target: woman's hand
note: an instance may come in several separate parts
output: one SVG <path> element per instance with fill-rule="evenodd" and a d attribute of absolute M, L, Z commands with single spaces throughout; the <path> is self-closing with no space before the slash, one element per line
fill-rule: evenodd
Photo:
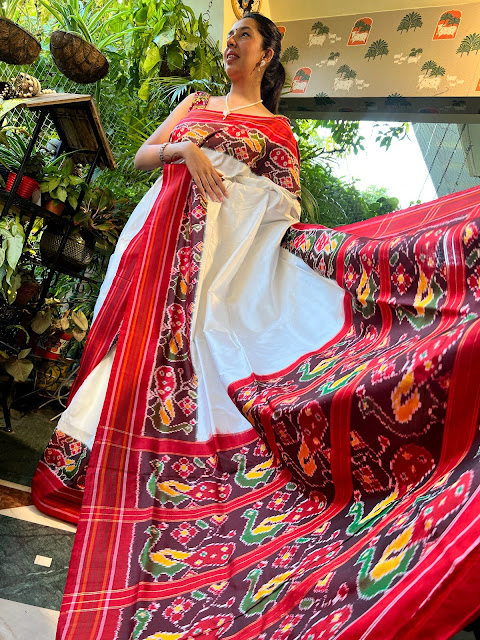
<path fill-rule="evenodd" d="M 211 162 L 203 152 L 192 141 L 185 141 L 177 143 L 172 143 L 167 145 L 164 150 L 164 157 L 166 161 L 173 162 L 182 157 L 198 189 L 201 196 L 206 199 L 208 197 L 214 201 L 222 202 L 228 194 L 221 175 L 213 166 Z"/>

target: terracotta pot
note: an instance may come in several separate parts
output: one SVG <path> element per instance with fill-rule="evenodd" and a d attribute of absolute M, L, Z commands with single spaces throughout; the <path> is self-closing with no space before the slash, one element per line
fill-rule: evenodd
<path fill-rule="evenodd" d="M 37 59 L 41 50 L 41 44 L 34 36 L 14 22 L 6 18 L 0 18 L 0 60 L 9 64 L 22 65 L 31 63 Z"/>
<path fill-rule="evenodd" d="M 68 78 L 78 83 L 83 84 L 95 83 L 107 75 L 109 68 L 109 64 L 106 58 L 96 47 L 79 36 L 73 33 L 60 30 L 55 30 L 50 37 L 50 51 L 56 65 L 63 74 Z"/>
<path fill-rule="evenodd" d="M 44 208 L 56 215 L 61 215 L 65 209 L 65 205 L 62 201 L 55 205 L 54 206 L 52 198 L 45 203 Z"/>
<path fill-rule="evenodd" d="M 16 195 L 20 196 L 26 199 L 30 199 L 33 193 L 36 189 L 40 189 L 40 184 L 35 180 L 27 176 L 23 176 L 21 180 L 20 184 L 17 189 Z M 14 172 L 10 172 L 6 185 L 6 191 L 11 191 L 13 184 L 17 174 Z"/>
<path fill-rule="evenodd" d="M 27 305 L 37 292 L 40 288 L 40 284 L 33 282 L 23 282 L 17 291 L 17 295 L 15 299 L 15 303 L 21 306 Z"/>

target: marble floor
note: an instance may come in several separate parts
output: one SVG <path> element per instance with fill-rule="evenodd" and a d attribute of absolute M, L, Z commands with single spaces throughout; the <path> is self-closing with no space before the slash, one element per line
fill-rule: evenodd
<path fill-rule="evenodd" d="M 76 528 L 72 525 L 43 514 L 33 506 L 31 498 L 30 481 L 40 454 L 54 428 L 51 420 L 56 411 L 52 409 L 39 415 L 25 415 L 13 420 L 13 433 L 7 434 L 1 431 L 4 422 L 0 419 L 0 640 L 54 640 L 56 627 Z M 462 631 L 454 636 L 454 640 L 474 640 L 473 633 Z M 10 454 L 1 456 L 1 452 L 8 450 Z"/>

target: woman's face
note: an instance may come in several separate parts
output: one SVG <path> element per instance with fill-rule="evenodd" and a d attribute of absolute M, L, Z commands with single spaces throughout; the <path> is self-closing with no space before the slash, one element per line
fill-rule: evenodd
<path fill-rule="evenodd" d="M 260 80 L 265 69 L 273 54 L 273 49 L 263 49 L 263 39 L 257 28 L 257 24 L 255 20 L 251 18 L 243 18 L 235 23 L 227 35 L 227 39 L 226 46 L 223 53 L 225 69 L 230 79 L 245 75 L 257 74 Z M 265 60 L 265 64 L 261 65 L 262 60 Z"/>

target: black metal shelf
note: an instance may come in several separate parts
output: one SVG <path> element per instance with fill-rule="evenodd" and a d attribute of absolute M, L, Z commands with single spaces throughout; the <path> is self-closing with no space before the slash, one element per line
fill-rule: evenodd
<path fill-rule="evenodd" d="M 28 215 L 31 217 L 37 217 L 58 222 L 67 226 L 70 221 L 69 217 L 60 216 L 52 213 L 42 206 L 36 204 L 14 193 L 13 197 L 12 206 L 17 207 L 20 209 L 22 215 Z M 7 199 L 10 195 L 10 191 L 0 188 L 0 201 L 3 211 L 3 206 Z M 0 217 L 2 213 L 0 210 Z"/>

